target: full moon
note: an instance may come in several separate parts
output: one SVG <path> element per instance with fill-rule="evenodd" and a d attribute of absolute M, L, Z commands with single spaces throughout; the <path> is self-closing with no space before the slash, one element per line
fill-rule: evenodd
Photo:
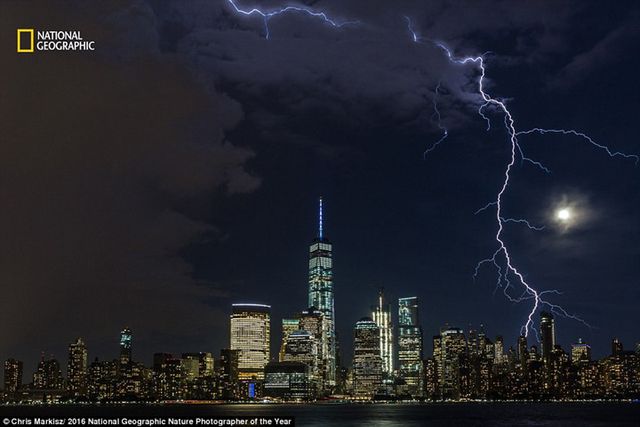
<path fill-rule="evenodd" d="M 563 208 L 557 211 L 557 218 L 562 221 L 566 221 L 570 219 L 571 215 L 571 213 L 569 209 L 567 208 Z"/>

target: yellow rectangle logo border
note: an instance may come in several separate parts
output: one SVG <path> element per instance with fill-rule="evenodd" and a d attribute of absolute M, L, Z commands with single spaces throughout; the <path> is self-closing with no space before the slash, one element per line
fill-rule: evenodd
<path fill-rule="evenodd" d="M 17 52 L 20 53 L 33 53 L 34 51 L 34 29 L 30 29 L 21 28 L 17 29 Z M 23 33 L 29 33 L 30 35 L 30 47 L 27 49 L 22 49 L 21 42 L 21 34 Z"/>

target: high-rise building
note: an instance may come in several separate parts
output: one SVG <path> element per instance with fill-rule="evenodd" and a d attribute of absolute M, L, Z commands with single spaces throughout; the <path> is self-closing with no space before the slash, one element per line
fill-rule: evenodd
<path fill-rule="evenodd" d="M 199 352 L 195 353 L 182 353 L 182 360 L 185 361 L 186 360 L 195 361 L 195 365 L 188 361 L 185 366 L 188 368 L 192 375 L 194 375 L 197 377 L 212 377 L 214 374 L 214 359 L 212 353 L 208 352 Z"/>
<path fill-rule="evenodd" d="M 240 350 L 222 349 L 220 353 L 220 360 L 218 373 L 219 377 L 218 382 L 218 396 L 223 399 L 228 400 L 236 400 L 239 396 L 238 372 L 239 356 Z"/>
<path fill-rule="evenodd" d="M 178 400 L 184 398 L 185 392 L 186 374 L 182 360 L 167 353 L 155 353 L 153 356 L 153 378 L 155 395 L 157 400 Z"/>
<path fill-rule="evenodd" d="M 463 331 L 458 328 L 447 327 L 440 330 L 440 335 L 434 337 L 434 358 L 436 367 L 438 386 L 437 396 L 441 399 L 456 399 L 460 398 L 461 388 L 461 382 L 460 371 L 462 358 L 465 352 L 466 342 Z"/>
<path fill-rule="evenodd" d="M 240 350 L 238 362 L 238 374 L 240 380 L 248 380 L 255 379 L 260 380 L 264 378 L 264 368 L 269 361 L 270 357 L 270 306 L 262 304 L 233 304 L 230 320 L 230 350 Z"/>
<path fill-rule="evenodd" d="M 308 365 L 302 362 L 286 361 L 281 362 L 270 362 L 265 368 L 264 395 L 270 397 L 286 400 L 310 400 L 313 396 L 313 383 L 310 377 Z"/>
<path fill-rule="evenodd" d="M 126 326 L 121 332 L 120 337 L 120 361 L 121 365 L 125 365 L 132 360 L 132 334 L 131 330 Z"/>
<path fill-rule="evenodd" d="M 198 358 L 187 353 L 182 355 L 181 360 L 181 367 L 183 372 L 184 378 L 187 383 L 193 383 L 198 379 L 200 370 L 200 366 Z"/>
<path fill-rule="evenodd" d="M 497 336 L 494 345 L 494 363 L 496 364 L 500 364 L 506 362 L 504 355 L 504 341 L 502 336 Z"/>
<path fill-rule="evenodd" d="M 23 365 L 22 361 L 11 358 L 5 361 L 4 366 L 4 391 L 7 393 L 14 393 L 19 390 L 22 385 L 23 373 Z"/>
<path fill-rule="evenodd" d="M 33 388 L 43 390 L 60 390 L 63 386 L 63 378 L 59 362 L 52 357 L 49 359 L 45 359 L 44 355 L 43 355 L 33 376 Z"/>
<path fill-rule="evenodd" d="M 75 342 L 70 344 L 68 350 L 68 363 L 67 367 L 68 387 L 69 393 L 73 396 L 85 396 L 87 392 L 88 356 L 87 349 L 82 339 L 78 338 Z"/>
<path fill-rule="evenodd" d="M 326 379 L 327 385 L 331 386 L 335 385 L 336 371 L 336 334 L 335 330 L 334 301 L 332 262 L 332 246 L 329 240 L 323 234 L 323 205 L 322 198 L 319 198 L 319 224 L 317 237 L 312 242 L 309 249 L 309 294 L 308 301 L 310 307 L 314 307 L 324 315 L 326 330 L 322 345 L 328 350 L 323 355 L 327 372 Z"/>
<path fill-rule="evenodd" d="M 526 367 L 529 357 L 528 348 L 527 337 L 523 335 L 518 337 L 517 346 L 517 352 L 518 360 L 521 366 L 522 367 Z"/>
<path fill-rule="evenodd" d="M 299 328 L 310 333 L 315 337 L 317 344 L 317 361 L 316 361 L 318 376 L 316 383 L 316 389 L 319 393 L 330 389 L 332 384 L 329 383 L 329 366 L 327 357 L 329 340 L 326 338 L 329 330 L 324 314 L 319 310 L 314 307 L 310 307 L 301 312 L 298 317 L 299 321 Z"/>
<path fill-rule="evenodd" d="M 572 344 L 571 353 L 571 362 L 574 364 L 578 363 L 591 362 L 591 347 L 580 338 L 579 338 L 577 343 Z"/>
<path fill-rule="evenodd" d="M 424 379 L 423 370 L 423 336 L 422 329 L 419 323 L 418 308 L 418 297 L 405 297 L 398 300 L 399 327 L 398 334 L 398 352 L 399 374 L 406 384 L 407 392 L 414 396 L 420 396 L 422 392 Z"/>
<path fill-rule="evenodd" d="M 299 319 L 295 318 L 283 318 L 281 324 L 281 334 L 282 338 L 281 343 L 279 354 L 279 361 L 284 361 L 284 355 L 286 343 L 289 335 L 293 332 L 300 329 L 299 323 Z"/>
<path fill-rule="evenodd" d="M 118 361 L 101 361 L 96 358 L 89 367 L 89 375 L 88 390 L 89 398 L 94 401 L 99 401 L 112 399 L 116 396 L 117 383 Z"/>
<path fill-rule="evenodd" d="M 298 330 L 289 334 L 285 347 L 284 359 L 281 361 L 288 362 L 299 362 L 307 365 L 309 377 L 313 384 L 317 383 L 321 379 L 318 367 L 318 342 L 315 335 L 305 330 Z"/>
<path fill-rule="evenodd" d="M 542 358 L 545 364 L 550 363 L 556 342 L 554 318 L 550 312 L 542 311 L 540 318 L 540 339 L 542 354 Z"/>
<path fill-rule="evenodd" d="M 378 304 L 372 308 L 372 316 L 373 320 L 378 326 L 380 330 L 380 353 L 383 365 L 383 372 L 387 378 L 390 378 L 393 373 L 394 365 L 393 342 L 393 326 L 391 317 L 391 313 L 389 308 L 389 304 L 385 304 L 383 290 L 381 289 L 378 296 Z"/>
<path fill-rule="evenodd" d="M 623 350 L 623 345 L 619 339 L 615 337 L 612 341 L 611 349 L 612 347 L 611 355 L 616 356 L 622 354 Z"/>
<path fill-rule="evenodd" d="M 361 319 L 356 323 L 354 333 L 353 381 L 353 387 L 355 396 L 359 398 L 372 398 L 382 383 L 382 360 L 380 356 L 380 331 L 378 325 L 370 318 L 366 317 Z"/>

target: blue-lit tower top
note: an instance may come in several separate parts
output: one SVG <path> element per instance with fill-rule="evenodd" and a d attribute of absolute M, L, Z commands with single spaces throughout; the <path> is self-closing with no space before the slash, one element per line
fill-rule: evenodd
<path fill-rule="evenodd" d="M 323 238 L 323 200 L 321 196 L 320 195 L 319 202 L 319 228 L 318 237 L 321 241 Z"/>

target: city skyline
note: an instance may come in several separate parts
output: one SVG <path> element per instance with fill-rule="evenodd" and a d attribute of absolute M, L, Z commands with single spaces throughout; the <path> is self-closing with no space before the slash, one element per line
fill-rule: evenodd
<path fill-rule="evenodd" d="M 308 307 L 275 321 L 271 317 L 272 305 L 254 302 L 236 302 L 231 304 L 232 308 L 228 346 L 231 351 L 249 347 L 259 341 L 264 340 L 265 344 L 261 349 L 251 350 L 254 355 L 239 356 L 239 379 L 248 379 L 257 373 L 261 376 L 266 365 L 273 361 L 283 361 L 287 334 L 303 329 L 304 319 L 316 311 L 324 320 L 330 315 L 331 323 L 321 319 L 316 334 L 319 357 L 331 357 L 335 362 L 336 356 L 328 356 L 330 331 L 334 326 L 335 313 L 333 306 L 332 245 L 324 235 L 324 220 L 323 199 L 320 195 L 317 216 L 317 232 L 309 248 Z M 377 324 L 382 373 L 388 375 L 397 368 L 399 372 L 414 370 L 420 379 L 413 383 L 414 387 L 422 387 L 422 362 L 424 353 L 430 344 L 435 355 L 436 345 L 429 339 L 424 339 L 418 297 L 401 297 L 395 300 L 397 311 L 391 310 L 391 304 L 385 303 L 384 289 L 380 288 L 377 293 L 376 304 L 371 305 L 370 317 L 365 313 L 354 325 L 361 323 L 366 331 L 368 321 Z M 535 337 L 542 358 L 548 360 L 551 356 L 551 351 L 556 344 L 556 318 L 544 309 L 540 314 L 540 328 Z M 124 364 L 132 360 L 132 330 L 127 326 L 119 334 L 119 361 Z M 318 369 L 327 369 L 325 382 L 335 386 L 335 373 L 330 373 L 330 362 Z M 466 330 L 445 322 L 435 328 L 441 335 L 443 328 L 450 328 L 464 335 Z M 600 352 L 592 353 L 591 346 L 580 337 L 576 337 L 569 345 L 589 346 L 589 356 Z M 83 339 L 79 336 L 77 345 L 83 348 L 86 366 L 86 348 Z M 469 321 L 466 331 L 470 333 L 475 331 L 474 325 Z M 512 347 L 520 351 L 520 335 Z M 354 360 L 342 353 L 340 359 L 350 362 Z M 318 310 L 313 303 L 324 304 L 325 310 Z M 640 340 L 632 343 L 634 348 L 640 348 Z M 41 350 L 41 360 L 45 359 L 46 350 Z M 484 331 L 483 322 L 476 325 Z M 421 362 L 419 368 L 411 363 Z M 245 301 L 254 301 L 250 297 Z M 383 329 L 387 330 L 383 338 Z M 501 341 L 503 335 L 497 335 Z M 333 367 L 334 372 L 340 367 Z M 317 327 L 307 327 L 311 330 Z"/>
<path fill-rule="evenodd" d="M 11 358 L 3 362 L 3 397 L 7 401 L 62 403 L 72 400 L 194 401 L 271 399 L 298 400 L 313 400 L 331 395 L 342 399 L 369 400 L 418 399 L 427 401 L 473 399 L 483 400 L 522 399 L 562 400 L 635 398 L 640 395 L 640 342 L 631 351 L 615 338 L 611 341 L 610 355 L 600 360 L 593 359 L 590 345 L 580 339 L 566 349 L 555 342 L 554 316 L 546 311 L 540 314 L 538 330 L 542 339 L 540 343 L 530 343 L 521 335 L 516 345 L 505 344 L 501 335 L 495 335 L 495 341 L 489 338 L 484 328 L 464 330 L 448 325 L 441 326 L 439 334 L 433 337 L 433 351 L 429 357 L 420 356 L 420 372 L 416 382 L 403 351 L 402 331 L 393 346 L 398 349 L 399 370 L 389 373 L 385 372 L 383 350 L 386 345 L 380 334 L 381 327 L 369 317 L 363 317 L 354 324 L 354 358 L 346 370 L 340 367 L 340 378 L 330 383 L 323 371 L 321 357 L 317 352 L 318 343 L 305 316 L 324 316 L 320 311 L 306 310 L 301 313 L 297 330 L 291 332 L 286 340 L 284 355 L 268 361 L 270 305 L 233 304 L 229 321 L 231 330 L 230 347 L 215 352 L 153 353 L 153 365 L 148 367 L 133 358 L 134 334 L 127 326 L 120 333 L 119 352 L 113 360 L 95 358 L 88 364 L 88 349 L 81 337 L 70 343 L 66 368 L 56 357 L 43 354 L 30 382 L 22 361 Z M 419 311 L 415 298 L 398 299 L 400 323 L 415 325 Z M 323 335 L 321 326 L 315 336 Z M 406 311 L 407 299 L 412 309 Z"/>

